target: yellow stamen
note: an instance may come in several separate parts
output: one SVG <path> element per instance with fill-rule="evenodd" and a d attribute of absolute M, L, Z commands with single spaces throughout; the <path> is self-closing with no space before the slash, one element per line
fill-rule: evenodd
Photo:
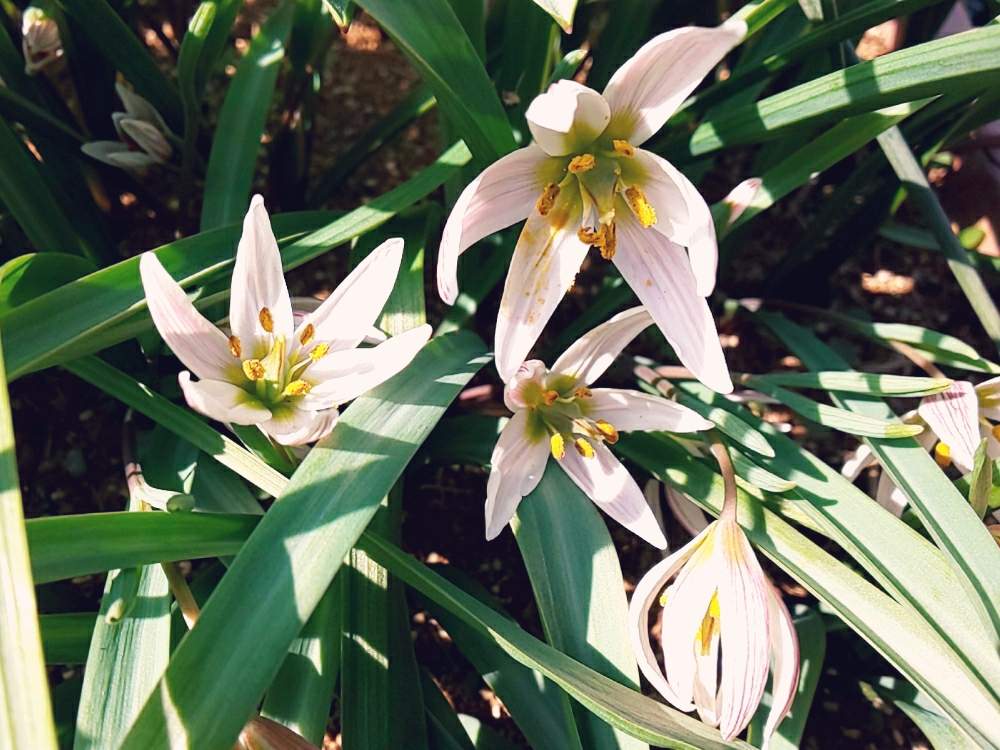
<path fill-rule="evenodd" d="M 269 333 L 273 332 L 274 327 L 273 322 L 273 318 L 269 308 L 263 307 L 259 313 L 259 320 L 262 327 L 265 331 Z"/>
<path fill-rule="evenodd" d="M 718 599 L 718 594 L 714 593 L 701 624 L 696 634 L 696 643 L 700 648 L 701 656 L 709 655 L 712 641 L 720 626 L 721 616 L 721 610 Z"/>
<path fill-rule="evenodd" d="M 592 170 L 596 164 L 596 160 L 593 154 L 585 153 L 573 157 L 568 166 L 569 173 L 578 174 Z"/>
<path fill-rule="evenodd" d="M 542 395 L 544 402 L 547 406 L 551 406 L 559 397 L 559 393 L 554 390 L 550 389 L 545 391 Z"/>
<path fill-rule="evenodd" d="M 651 206 L 643 193 L 638 187 L 630 186 L 624 192 L 624 197 L 630 208 L 643 227 L 647 228 L 656 223 L 657 219 L 654 208 Z"/>
<path fill-rule="evenodd" d="M 327 354 L 329 350 L 329 345 L 325 343 L 318 344 L 310 351 L 309 356 L 314 362 L 319 360 Z"/>
<path fill-rule="evenodd" d="M 242 351 L 240 339 L 236 336 L 229 336 L 229 348 L 231 353 L 234 358 L 240 358 Z"/>
<path fill-rule="evenodd" d="M 635 148 L 627 140 L 615 139 L 612 142 L 614 150 L 617 153 L 628 158 L 634 157 L 635 153 Z"/>
<path fill-rule="evenodd" d="M 584 386 L 580 386 L 575 389 L 574 393 L 574 397 L 580 399 L 586 399 L 592 397 L 592 391 L 588 387 Z"/>
<path fill-rule="evenodd" d="M 311 384 L 303 380 L 296 380 L 289 383 L 283 390 L 282 395 L 286 397 L 292 397 L 305 395 L 311 390 L 312 386 Z"/>
<path fill-rule="evenodd" d="M 535 206 L 540 215 L 545 216 L 551 211 L 560 192 L 559 186 L 554 183 L 550 183 L 545 186 L 542 193 L 537 200 Z"/>
<path fill-rule="evenodd" d="M 588 459 L 594 457 L 595 453 L 593 446 L 583 437 L 575 438 L 574 445 L 578 453 L 583 457 Z"/>
<path fill-rule="evenodd" d="M 936 444 L 934 451 L 934 456 L 937 463 L 941 468 L 947 468 L 951 463 L 951 451 L 949 446 L 946 443 L 940 442 Z"/>
<path fill-rule="evenodd" d="M 252 381 L 258 381 L 263 379 L 265 375 L 265 368 L 262 362 L 258 359 L 249 359 L 243 361 L 242 366 L 243 371 L 247 378 Z"/>
<path fill-rule="evenodd" d="M 659 598 L 659 603 L 661 607 L 665 607 L 668 600 L 668 596 L 666 591 L 664 591 Z"/>
<path fill-rule="evenodd" d="M 299 339 L 302 346 L 308 345 L 312 340 L 315 334 L 315 329 L 312 323 L 306 325 L 306 326 L 301 333 Z"/>
<path fill-rule="evenodd" d="M 565 447 L 563 435 L 556 433 L 550 437 L 550 450 L 553 457 L 557 460 L 561 460 L 565 455 Z"/>
<path fill-rule="evenodd" d="M 581 227 L 578 231 L 578 239 L 582 242 L 589 245 L 597 245 L 603 234 L 604 227 L 602 225 L 600 230 L 594 231 L 585 227 Z"/>
<path fill-rule="evenodd" d="M 608 443 L 613 445 L 619 440 L 619 434 L 616 428 L 606 420 L 598 419 L 595 424 L 596 428 Z"/>
<path fill-rule="evenodd" d="M 616 251 L 616 227 L 614 223 L 602 225 L 603 230 L 602 240 L 598 245 L 602 258 L 606 260 L 612 260 Z"/>

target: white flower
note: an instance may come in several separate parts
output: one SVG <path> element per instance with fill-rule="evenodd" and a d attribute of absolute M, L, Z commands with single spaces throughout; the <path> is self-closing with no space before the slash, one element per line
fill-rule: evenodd
<path fill-rule="evenodd" d="M 261 196 L 254 196 L 244 221 L 233 273 L 229 320 L 230 336 L 201 315 L 153 253 L 144 253 L 139 266 L 150 314 L 162 337 L 189 371 L 180 372 L 179 381 L 189 406 L 218 421 L 242 425 L 254 424 L 284 445 L 300 445 L 321 439 L 335 427 L 339 406 L 403 370 L 429 338 L 431 329 L 424 324 L 369 348 L 357 348 L 369 333 L 394 285 L 403 251 L 402 239 L 387 240 L 362 261 L 324 302 L 296 322 L 283 274 L 279 252 Z"/>
<path fill-rule="evenodd" d="M 86 154 L 109 165 L 125 169 L 141 170 L 156 164 L 166 163 L 171 157 L 173 150 L 168 137 L 172 135 L 164 120 L 154 107 L 145 99 L 119 83 L 115 88 L 125 108 L 125 112 L 114 112 L 111 117 L 120 141 L 94 141 L 82 145 L 81 150 Z"/>
<path fill-rule="evenodd" d="M 637 307 L 621 313 L 581 337 L 548 370 L 540 360 L 525 361 L 505 385 L 504 402 L 515 413 L 501 433 L 492 455 L 485 510 L 487 539 L 494 539 L 509 522 L 522 498 L 534 490 L 545 471 L 549 455 L 601 509 L 631 531 L 662 550 L 667 543 L 638 485 L 606 445 L 616 443 L 619 431 L 662 431 L 687 432 L 712 428 L 712 424 L 685 407 L 671 401 L 630 390 L 589 387 L 636 335 L 654 322 L 644 308 Z"/>
<path fill-rule="evenodd" d="M 638 147 L 664 124 L 701 80 L 747 33 L 744 22 L 732 21 L 715 28 L 686 27 L 654 37 L 617 71 L 602 94 L 570 80 L 559 81 L 532 102 L 525 114 L 535 142 L 497 161 L 478 176 L 460 195 L 444 228 L 438 262 L 438 285 L 441 298 L 451 305 L 458 295 L 457 264 L 459 256 L 479 239 L 527 217 L 507 276 L 496 328 L 496 362 L 501 378 L 507 382 L 524 359 L 571 284 L 590 246 L 598 246 L 603 257 L 614 262 L 683 362 L 705 384 L 722 393 L 733 388 L 706 299 L 714 287 L 718 252 L 711 210 L 691 182 L 667 161 Z"/>
<path fill-rule="evenodd" d="M 730 741 L 747 726 L 761 701 L 769 670 L 773 671 L 772 705 L 764 730 L 764 747 L 790 707 L 798 685 L 799 665 L 798 643 L 791 617 L 778 592 L 766 578 L 747 539 L 732 515 L 725 513 L 682 548 L 653 567 L 638 583 L 630 601 L 628 628 L 639 667 L 646 678 L 666 700 L 681 711 L 696 710 L 703 722 L 720 729 L 723 740 Z M 651 646 L 648 622 L 649 612 L 657 600 L 664 606 L 660 617 L 663 670 Z"/>
<path fill-rule="evenodd" d="M 22 49 L 25 60 L 25 72 L 29 75 L 33 75 L 62 55 L 63 51 L 58 26 L 53 18 L 47 15 L 41 7 L 29 6 L 24 11 L 22 17 Z"/>

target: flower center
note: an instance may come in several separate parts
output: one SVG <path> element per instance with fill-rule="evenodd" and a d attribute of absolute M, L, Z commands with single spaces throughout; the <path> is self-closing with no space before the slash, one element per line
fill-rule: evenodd
<path fill-rule="evenodd" d="M 590 389 L 582 385 L 573 377 L 550 373 L 544 380 L 527 383 L 522 390 L 522 395 L 530 414 L 530 427 L 536 438 L 548 435 L 551 454 L 558 460 L 564 458 L 568 446 L 572 446 L 583 458 L 593 458 L 595 454 L 594 444 L 603 442 L 614 444 L 618 439 L 618 430 L 604 419 L 594 419 L 591 415 L 592 406 L 589 402 L 592 397 Z"/>
<path fill-rule="evenodd" d="M 642 180 L 641 170 L 633 160 L 637 150 L 627 140 L 613 139 L 609 148 L 593 144 L 593 152 L 584 152 L 572 156 L 565 166 L 565 175 L 560 182 L 547 184 L 536 202 L 536 210 L 543 216 L 549 216 L 558 198 L 567 190 L 576 190 L 582 204 L 582 222 L 577 234 L 580 241 L 597 248 L 604 259 L 611 260 L 616 252 L 616 214 L 623 210 L 630 211 L 644 228 L 652 227 L 657 221 L 656 211 L 637 183 Z"/>

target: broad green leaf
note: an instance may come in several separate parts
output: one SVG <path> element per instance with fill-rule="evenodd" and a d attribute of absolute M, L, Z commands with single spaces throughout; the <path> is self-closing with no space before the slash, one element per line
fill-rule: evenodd
<path fill-rule="evenodd" d="M 731 456 L 737 477 L 741 478 L 755 487 L 770 493 L 782 493 L 787 492 L 795 488 L 795 482 L 780 477 L 754 463 L 752 459 L 736 449 L 731 449 Z"/>
<path fill-rule="evenodd" d="M 23 306 L 0 319 L 6 342 L 12 378 L 30 371 L 60 363 L 63 358 L 79 357 L 126 340 L 151 327 L 145 308 L 138 270 L 138 258 L 132 258 L 78 280 Z M 463 143 L 454 144 L 434 162 L 407 182 L 333 221 L 316 212 L 272 216 L 272 225 L 283 249 L 283 266 L 292 269 L 376 227 L 433 191 L 471 158 Z M 165 245 L 155 251 L 167 270 L 185 287 L 206 282 L 230 271 L 241 227 L 236 225 Z M 203 304 L 228 298 L 228 287 L 223 292 L 198 301 Z"/>
<path fill-rule="evenodd" d="M 637 689 L 639 684 L 638 668 L 626 628 L 628 608 L 618 555 L 604 521 L 592 502 L 552 460 L 537 488 L 519 504 L 512 527 L 530 579 L 546 639 L 555 648 L 621 684 Z M 576 718 L 583 746 L 595 750 L 607 748 L 626 748 L 638 750 L 647 746 L 586 711 L 578 710 Z"/>
<path fill-rule="evenodd" d="M 4 86 L 0 91 L 0 112 L 7 122 L 19 122 L 35 134 L 40 134 L 55 139 L 67 148 L 77 149 L 86 140 L 81 134 L 36 103 Z"/>
<path fill-rule="evenodd" d="M 830 391 L 867 394 L 878 396 L 926 396 L 946 390 L 952 383 L 950 379 L 938 378 L 888 375 L 857 372 L 831 371 L 821 372 L 792 372 L 770 373 L 753 376 L 755 380 L 785 387 L 816 389 Z"/>
<path fill-rule="evenodd" d="M 424 700 L 428 744 L 431 750 L 476 750 L 465 731 L 455 710 L 443 694 L 426 669 L 420 669 L 420 687 Z"/>
<path fill-rule="evenodd" d="M 0 354 L 0 510 L 0 648 L 0 747 L 55 750 L 56 739 L 43 656 L 29 556 L 29 544 L 26 537 L 15 451 L 11 410 L 4 372 L 2 351 Z"/>
<path fill-rule="evenodd" d="M 399 3 L 392 0 L 361 0 L 358 4 L 377 21 L 411 62 L 434 93 L 443 115 L 451 121 L 481 166 L 491 163 L 513 149 L 515 145 L 505 113 L 480 59 L 447 0 L 423 0 L 419 3 Z"/>
<path fill-rule="evenodd" d="M 977 750 L 981 747 L 976 743 L 953 721 L 946 715 L 941 713 L 940 708 L 923 693 L 912 686 L 896 678 L 884 677 L 873 687 L 880 697 L 891 702 L 914 722 L 937 750 Z"/>
<path fill-rule="evenodd" d="M 42 252 L 17 256 L 0 266 L 0 317 L 19 305 L 24 304 L 64 284 L 75 280 L 96 270 L 94 263 L 88 259 L 80 256 L 56 252 Z"/>
<path fill-rule="evenodd" d="M 161 71 L 145 46 L 112 7 L 108 0 L 91 0 L 87 2 L 76 2 L 72 0 L 54 0 L 57 6 L 82 28 L 100 53 L 135 87 L 136 91 L 153 105 L 173 128 L 178 128 L 182 120 L 182 109 L 180 97 L 176 88 Z"/>
<path fill-rule="evenodd" d="M 1000 735 L 996 718 L 986 719 L 982 712 L 1000 717 L 1000 708 L 987 683 L 978 678 L 935 630 L 917 611 L 898 603 L 790 526 L 779 517 L 741 493 L 739 521 L 753 544 L 822 601 L 826 602 L 852 628 L 912 681 L 924 689 L 962 725 L 988 745 L 999 743 Z M 723 482 L 720 476 L 685 453 L 679 445 L 671 448 L 638 432 L 623 435 L 619 450 L 660 479 L 686 494 L 706 510 L 718 515 L 722 503 Z M 952 604 L 956 583 L 936 593 L 939 612 Z M 901 550 L 910 555 L 911 571 L 917 567 L 912 544 Z M 882 550 L 889 550 L 888 541 L 883 539 Z M 779 443 L 774 444 L 780 455 Z M 891 516 L 875 506 L 885 516 Z"/>
<path fill-rule="evenodd" d="M 739 416 L 731 412 L 709 404 L 692 396 L 683 390 L 675 390 L 676 398 L 678 402 L 696 412 L 703 417 L 715 423 L 721 433 L 729 437 L 740 445 L 758 454 L 769 457 L 774 457 L 774 450 L 762 433 L 749 424 Z"/>
<path fill-rule="evenodd" d="M 38 618 L 46 664 L 71 665 L 82 664 L 86 662 L 96 617 L 92 611 L 85 613 L 69 613 L 42 615 Z"/>
<path fill-rule="evenodd" d="M 923 448 L 913 440 L 897 444 L 870 438 L 867 443 L 894 484 L 904 492 L 934 540 L 947 556 L 964 591 L 970 599 L 978 616 L 985 618 L 994 648 L 1000 641 L 1000 582 L 994 572 L 1000 568 L 1000 550 L 971 507 Z M 849 365 L 808 331 L 775 314 L 764 313 L 759 316 L 808 366 L 825 369 L 849 369 Z M 846 408 L 861 415 L 883 418 L 893 413 L 883 401 L 867 396 L 840 397 L 834 394 L 833 398 Z"/>
<path fill-rule="evenodd" d="M 295 9 L 294 1 L 286 0 L 271 15 L 252 39 L 248 50 L 231 80 L 220 111 L 205 178 L 204 197 L 200 226 L 203 232 L 239 221 L 247 210 L 261 139 L 283 61 Z"/>
<path fill-rule="evenodd" d="M 406 369 L 370 393 L 357 399 L 343 412 L 332 435 L 314 446 L 278 499 L 251 535 L 202 611 L 197 627 L 178 645 L 165 674 L 127 736 L 122 748 L 153 748 L 180 745 L 198 748 L 228 748 L 279 668 L 290 645 L 329 586 L 346 555 L 378 509 L 379 503 L 459 390 L 484 363 L 482 344 L 471 334 L 455 334 L 430 342 Z"/>

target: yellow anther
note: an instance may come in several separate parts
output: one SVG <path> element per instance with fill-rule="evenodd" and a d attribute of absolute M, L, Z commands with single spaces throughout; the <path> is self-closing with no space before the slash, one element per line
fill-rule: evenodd
<path fill-rule="evenodd" d="M 329 345 L 325 343 L 321 343 L 313 347 L 309 354 L 309 356 L 314 362 L 319 360 L 327 354 L 329 350 Z"/>
<path fill-rule="evenodd" d="M 265 375 L 265 368 L 262 362 L 258 359 L 249 359 L 243 361 L 242 366 L 243 371 L 247 378 L 252 381 L 258 381 L 263 379 Z"/>
<path fill-rule="evenodd" d="M 300 335 L 299 339 L 302 346 L 308 345 L 313 340 L 315 333 L 314 325 L 310 323 L 305 326 Z"/>
<path fill-rule="evenodd" d="M 630 208 L 643 227 L 647 228 L 656 223 L 657 219 L 655 211 L 648 201 L 643 193 L 638 187 L 630 186 L 624 192 L 624 197 Z"/>
<path fill-rule="evenodd" d="M 595 231 L 586 227 L 581 227 L 578 231 L 578 239 L 582 242 L 597 247 L 604 259 L 609 260 L 614 257 L 616 246 L 616 229 L 614 223 L 609 224 L 601 224 Z"/>
<path fill-rule="evenodd" d="M 627 140 L 615 139 L 612 142 L 614 150 L 617 153 L 628 158 L 631 158 L 635 156 L 635 148 Z"/>
<path fill-rule="evenodd" d="M 311 384 L 303 380 L 295 380 L 287 384 L 282 393 L 283 396 L 288 397 L 292 397 L 305 395 L 311 390 L 312 386 Z"/>
<path fill-rule="evenodd" d="M 543 400 L 546 406 L 551 406 L 557 400 L 559 399 L 559 393 L 554 390 L 550 389 L 545 391 L 542 395 Z"/>
<path fill-rule="evenodd" d="M 548 183 L 545 187 L 536 202 L 536 209 L 540 215 L 545 216 L 551 211 L 560 192 L 559 186 L 554 183 Z"/>
<path fill-rule="evenodd" d="M 273 318 L 269 308 L 263 307 L 259 313 L 259 320 L 262 327 L 266 332 L 270 333 L 274 331 Z"/>
<path fill-rule="evenodd" d="M 951 463 L 951 451 L 949 446 L 946 443 L 940 442 L 936 444 L 934 451 L 934 456 L 937 463 L 941 468 L 947 468 Z"/>
<path fill-rule="evenodd" d="M 242 351 L 240 339 L 236 336 L 230 336 L 228 340 L 229 342 L 229 348 L 231 353 L 234 358 L 240 358 Z"/>
<path fill-rule="evenodd" d="M 700 648 L 701 655 L 705 656 L 710 653 L 711 645 L 712 641 L 720 626 L 721 612 L 717 593 L 714 593 L 701 624 L 696 634 L 696 640 L 697 644 Z"/>
<path fill-rule="evenodd" d="M 597 245 L 603 234 L 603 225 L 600 231 L 594 231 L 586 227 L 581 227 L 578 231 L 578 239 L 585 244 L 590 245 Z"/>
<path fill-rule="evenodd" d="M 575 389 L 574 393 L 574 397 L 580 399 L 586 399 L 592 397 L 592 390 L 585 386 L 580 386 Z"/>
<path fill-rule="evenodd" d="M 593 458 L 595 454 L 593 446 L 583 437 L 579 437 L 574 440 L 574 445 L 578 453 L 585 458 Z"/>
<path fill-rule="evenodd" d="M 556 433 L 550 437 L 550 450 L 553 457 L 557 460 L 563 459 L 565 455 L 565 445 L 563 435 Z"/>
<path fill-rule="evenodd" d="M 1000 425 L 996 425 L 992 427 L 991 432 L 992 436 L 997 440 L 1000 440 Z"/>
<path fill-rule="evenodd" d="M 596 164 L 596 159 L 593 154 L 585 153 L 573 157 L 568 166 L 569 173 L 578 174 L 592 170 Z"/>
<path fill-rule="evenodd" d="M 668 600 L 668 596 L 666 591 L 664 591 L 659 598 L 659 603 L 661 607 L 665 607 Z"/>
<path fill-rule="evenodd" d="M 604 420 L 600 419 L 596 421 L 595 426 L 606 442 L 613 445 L 618 441 L 619 437 L 618 430 L 611 424 Z"/>

